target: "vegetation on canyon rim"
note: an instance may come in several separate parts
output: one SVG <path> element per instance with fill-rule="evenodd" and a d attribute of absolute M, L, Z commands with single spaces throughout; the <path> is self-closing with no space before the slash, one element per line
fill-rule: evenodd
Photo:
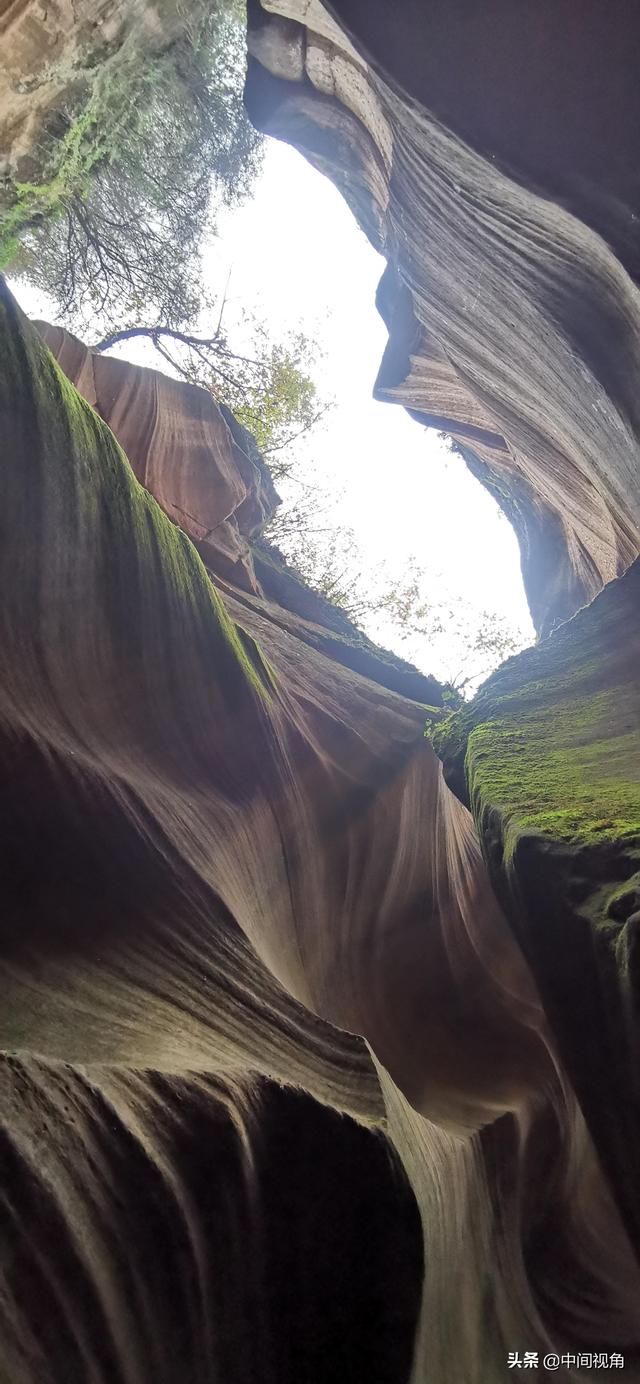
<path fill-rule="evenodd" d="M 616 614 L 608 586 L 597 598 L 551 636 L 496 671 L 471 705 L 457 709 L 428 729 L 449 781 L 463 798 L 468 795 L 477 821 L 487 812 L 501 814 L 505 859 L 509 860 L 521 836 L 536 833 L 575 848 L 607 848 L 614 844 L 633 859 L 640 843 L 637 812 L 638 786 L 634 762 L 638 701 L 633 657 L 619 656 L 614 695 L 607 681 L 612 675 L 611 663 L 598 656 L 598 642 L 604 649 Z M 633 569 L 619 580 L 630 616 L 637 599 L 638 575 Z"/>
<path fill-rule="evenodd" d="M 250 696 L 268 702 L 277 683 L 273 668 L 252 639 L 232 622 L 191 541 L 167 516 L 135 476 L 117 440 L 79 394 L 35 333 L 27 332 L 9 297 L 0 292 L 0 334 L 5 344 L 0 407 L 7 418 L 13 409 L 27 438 L 31 430 L 41 435 L 39 488 L 50 499 L 52 510 L 75 514 L 79 533 L 92 534 L 101 516 L 109 515 L 109 556 L 89 539 L 98 574 L 117 574 L 118 589 L 129 592 L 131 628 L 149 621 L 150 591 L 159 599 L 156 575 L 162 569 L 164 597 L 160 624 L 180 630 L 184 657 L 200 658 L 204 646 L 218 675 L 224 667 L 224 681 L 235 697 Z M 67 460 L 63 481 L 51 486 L 54 459 L 61 455 Z M 109 598 L 98 577 L 94 595 L 108 607 Z M 127 655 L 130 667 L 137 666 L 130 647 Z M 73 563 L 78 555 L 67 554 L 67 562 Z M 56 528 L 55 512 L 49 523 Z"/>
<path fill-rule="evenodd" d="M 250 306 L 241 310 L 240 330 L 227 328 L 225 295 L 218 302 L 207 287 L 202 258 L 203 239 L 214 235 L 217 211 L 249 197 L 261 166 L 262 139 L 248 122 L 242 102 L 245 61 L 244 7 L 240 0 L 221 0 L 161 53 L 143 59 L 134 33 L 100 66 L 85 102 L 76 109 L 57 113 L 42 158 L 42 179 L 13 186 L 0 228 L 0 261 L 52 298 L 58 321 L 102 351 L 126 339 L 145 337 L 156 349 L 161 366 L 212 391 L 253 435 L 285 497 L 266 527 L 266 536 L 305 581 L 372 634 L 381 615 L 401 641 L 436 639 L 446 631 L 465 647 L 464 667 L 451 667 L 448 678 L 463 693 L 520 644 L 505 621 L 485 611 L 481 617 L 460 598 L 435 601 L 426 595 L 426 574 L 412 557 L 401 572 L 364 572 L 355 532 L 330 515 L 333 499 L 314 479 L 296 444 L 332 407 L 316 384 L 317 347 L 302 329 L 280 342 Z"/>
<path fill-rule="evenodd" d="M 245 61 L 243 7 L 234 0 L 222 0 L 162 53 L 149 58 L 133 31 L 100 69 L 84 106 L 61 114 L 42 160 L 44 173 L 39 183 L 14 185 L 0 231 L 0 260 L 54 300 L 57 321 L 101 350 L 131 336 L 145 334 L 174 372 L 213 390 L 254 434 L 261 450 L 281 446 L 291 434 L 312 425 L 321 407 L 307 367 L 312 357 L 311 342 L 301 333 L 292 341 L 276 342 L 254 314 L 244 313 L 244 335 L 251 340 L 251 350 L 239 353 L 231 348 L 223 320 L 223 308 L 211 299 L 203 273 L 202 248 L 205 235 L 213 236 L 220 207 L 240 204 L 250 193 L 260 168 L 263 142 L 248 120 L 242 102 Z"/>
<path fill-rule="evenodd" d="M 95 79 L 73 107 L 56 112 L 39 154 L 40 174 L 36 182 L 16 184 L 5 191 L 6 212 L 0 223 L 0 266 L 16 259 L 32 281 L 52 296 L 62 319 L 77 332 L 128 328 L 144 312 L 171 327 L 181 327 L 199 315 L 202 292 L 199 251 L 214 195 L 219 202 L 238 202 L 249 193 L 260 165 L 262 141 L 248 121 L 241 101 L 244 72 L 244 30 L 237 0 L 221 0 L 215 7 L 203 10 L 164 51 L 150 56 L 133 27 L 118 47 L 96 70 Z"/>

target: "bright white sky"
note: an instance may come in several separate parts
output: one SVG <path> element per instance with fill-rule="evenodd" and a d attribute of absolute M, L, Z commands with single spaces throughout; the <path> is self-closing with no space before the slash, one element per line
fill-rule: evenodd
<path fill-rule="evenodd" d="M 326 421 L 307 441 L 305 455 L 320 484 L 336 492 L 336 520 L 355 529 L 364 569 L 375 575 L 383 561 L 391 572 L 401 572 L 412 555 L 430 573 L 425 589 L 437 599 L 459 595 L 480 609 L 497 612 L 521 631 L 523 643 L 534 639 L 521 579 L 517 542 L 510 526 L 493 501 L 456 456 L 447 454 L 435 432 L 418 426 L 400 406 L 375 402 L 371 393 L 386 340 L 386 329 L 375 308 L 375 290 L 385 264 L 363 235 L 338 190 L 290 147 L 269 139 L 262 170 L 251 201 L 218 217 L 217 235 L 206 255 L 207 279 L 222 293 L 230 270 L 229 313 L 242 306 L 258 313 L 278 340 L 297 328 L 318 339 L 324 355 L 319 368 L 319 387 L 335 397 L 336 405 Z M 367 631 L 422 668 L 443 678 L 455 674 L 459 652 L 442 639 L 429 650 L 423 642 L 399 643 L 393 629 L 383 622 Z M 51 309 L 24 284 L 12 285 L 25 310 L 32 315 L 51 316 Z M 118 352 L 131 360 L 148 361 L 139 344 L 125 343 Z"/>

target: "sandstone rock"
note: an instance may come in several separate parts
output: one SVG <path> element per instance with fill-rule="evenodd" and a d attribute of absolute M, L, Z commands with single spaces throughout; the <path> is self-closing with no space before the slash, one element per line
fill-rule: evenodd
<path fill-rule="evenodd" d="M 237 625 L 230 621 L 186 536 L 168 522 L 137 482 L 111 434 L 75 393 L 6 297 L 6 333 L 15 343 L 5 371 L 5 411 L 12 441 L 6 512 L 14 515 L 3 557 L 18 576 L 6 586 L 5 642 L 12 679 L 6 690 L 6 714 L 17 738 L 5 750 L 12 773 L 24 761 L 23 781 L 13 787 L 18 822 L 14 873 L 23 881 L 29 808 L 37 783 L 43 817 L 38 830 L 51 842 L 40 863 L 50 921 L 32 919 L 47 970 L 63 937 L 72 946 L 75 980 L 39 1014 L 28 996 L 28 981 L 18 961 L 7 979 L 4 1044 L 17 1047 L 15 1027 L 33 1026 L 30 1042 L 56 1057 L 108 1059 L 112 979 L 103 989 L 98 972 L 125 946 L 129 979 L 119 1002 L 129 1018 L 114 1040 L 113 1058 L 142 1061 L 155 1024 L 163 1035 L 154 1066 L 202 1065 L 213 972 L 205 982 L 201 1020 L 172 1033 L 137 1009 L 135 977 L 158 926 L 153 900 L 157 892 L 166 915 L 174 879 L 190 876 L 197 896 L 211 894 L 205 914 L 232 917 L 268 970 L 297 1001 L 342 1028 L 369 1036 L 415 1100 L 463 1127 L 483 1122 L 483 1101 L 469 1072 L 457 1099 L 440 1073 L 426 1073 L 420 1051 L 436 1041 L 444 1070 L 453 1051 L 447 997 L 449 965 L 437 921 L 442 906 L 464 941 L 454 882 L 459 855 L 474 863 L 466 885 L 499 949 L 513 946 L 489 893 L 469 815 L 443 787 L 439 765 L 423 735 L 424 710 L 336 665 L 264 615 L 229 597 Z M 389 831 L 398 811 L 412 821 L 437 815 L 451 835 L 447 858 Z M 74 941 L 73 912 L 87 908 L 100 864 L 91 843 L 113 828 L 115 847 L 99 892 L 98 924 Z M 513 1086 L 512 1060 L 498 1040 L 503 1020 L 498 1014 L 485 1020 L 488 1051 L 506 1058 L 504 1075 L 493 1073 L 486 1095 L 500 1102 Z M 66 1006 L 79 1004 L 86 984 L 105 1020 L 90 1036 L 61 1024 Z M 21 536 L 33 490 L 42 493 L 38 529 L 25 549 Z M 67 874 L 65 840 L 92 858 L 91 870 Z M 539 1055 L 525 1024 L 521 1059 L 545 1065 L 544 1042 Z M 122 913 L 135 850 L 141 849 L 135 898 Z M 197 965 L 219 967 L 205 927 Z M 74 824 L 85 774 L 88 786 L 81 842 Z M 21 949 L 31 905 L 29 891 L 18 903 L 24 923 L 14 939 Z M 355 969 L 346 958 L 358 938 L 370 938 Z M 416 926 L 416 908 L 433 912 L 433 934 Z M 143 836 L 126 826 L 132 812 L 147 821 Z M 173 382 L 167 382 L 168 430 L 174 417 Z M 68 785 L 52 815 L 58 773 Z M 186 930 L 204 925 L 201 900 Z M 34 583 L 37 566 L 53 561 L 45 580 Z M 136 438 L 151 435 L 141 408 Z M 184 418 L 191 419 L 192 390 L 187 386 Z M 478 1069 L 481 1046 L 475 1039 L 471 1060 Z M 433 1007 L 425 1003 L 424 982 L 433 991 Z M 116 836 L 125 854 L 116 868 Z M 184 428 L 188 456 L 193 430 Z"/>
<path fill-rule="evenodd" d="M 386 1287 L 383 1250 L 353 1289 L 347 1335 L 367 1316 L 362 1359 L 379 1358 L 381 1379 L 406 1378 L 421 1275 L 412 1216 L 421 1215 L 427 1267 L 413 1357 L 413 1378 L 480 1381 L 500 1376 L 515 1330 L 533 1347 L 612 1331 L 629 1347 L 633 1339 L 638 1277 L 527 963 L 491 890 L 469 811 L 448 790 L 424 732 L 424 708 L 330 658 L 299 633 L 303 619 L 219 578 L 227 612 L 187 536 L 142 488 L 107 425 L 75 391 L 8 295 L 2 295 L 5 346 L 0 409 L 7 446 L 3 471 L 1 734 L 4 896 L 0 1044 L 16 1056 L 5 1068 L 5 1244 L 11 1229 L 12 1255 L 2 1265 L 0 1350 L 18 1384 L 64 1384 L 81 1359 L 83 1370 L 106 1384 L 117 1375 L 174 1384 L 186 1358 L 196 1379 L 212 1378 L 213 1365 L 239 1384 L 256 1380 L 249 1330 L 266 1354 L 270 1344 L 277 1377 L 321 1382 L 345 1359 L 345 1343 L 312 1350 L 293 1333 L 293 1359 L 270 1311 L 285 1250 L 278 1248 L 279 1223 L 263 1219 L 259 1192 L 244 1190 L 237 1133 L 254 1080 L 301 1086 L 319 1105 L 308 1121 L 327 1127 L 319 1106 L 332 1106 L 384 1134 L 401 1154 L 416 1201 L 404 1189 L 393 1236 L 413 1257 L 403 1280 Z M 189 1150 L 202 1130 L 216 1152 L 215 1196 L 223 1178 L 235 1225 L 247 1226 L 228 1286 L 204 1319 L 189 1286 L 196 1274 L 199 1293 L 229 1263 L 227 1222 L 216 1216 L 219 1240 L 206 1233 L 211 1204 Z M 310 1171 L 297 1184 L 286 1238 L 308 1260 Z M 187 389 L 181 414 L 171 387 L 155 396 L 172 411 L 129 435 L 165 438 L 178 418 L 201 418 Z M 242 1271 L 252 1235 L 275 1266 L 253 1278 Z M 23 1283 L 52 1284 L 35 1324 Z M 291 1177 L 264 1151 L 272 1198 Z M 583 1289 L 603 1290 L 587 1322 L 575 1321 Z M 539 1226 L 546 1226 L 557 1250 L 551 1264 L 535 1246 Z M 103 386 L 70 346 L 88 393 Z M 132 1196 L 156 1233 L 131 1223 Z M 174 432 L 174 447 L 193 448 L 189 427 Z M 384 1199 L 391 1193 L 380 1165 L 371 1175 Z M 118 387 L 139 399 L 140 372 Z M 464 1331 L 452 1327 L 458 1302 L 469 1315 Z M 131 1234 L 130 1270 L 122 1269 L 124 1236 Z M 333 1225 L 333 1252 L 351 1234 Z M 329 1301 L 312 1320 L 332 1321 Z"/>
<path fill-rule="evenodd" d="M 536 1227 L 525 1228 L 511 1265 L 539 1286 L 549 1272 L 558 1313 L 550 1312 L 548 1284 L 537 1298 L 547 1330 L 586 1321 L 600 1297 L 591 1269 L 608 1263 L 610 1324 L 602 1316 L 593 1335 L 622 1331 L 637 1374 L 640 1319 L 624 1281 L 638 1282 L 628 1239 L 639 1249 L 637 1052 L 640 969 L 634 896 L 640 841 L 639 443 L 640 243 L 635 143 L 640 114 L 636 76 L 640 23 L 637 7 L 623 6 L 612 38 L 609 10 L 597 0 L 587 0 L 578 23 L 571 3 L 512 6 L 509 1 L 396 4 L 343 0 L 324 5 L 297 0 L 251 0 L 247 105 L 258 127 L 294 144 L 339 186 L 371 241 L 388 258 L 377 301 L 390 333 L 375 394 L 404 404 L 421 421 L 448 432 L 474 474 L 495 496 L 517 531 L 530 610 L 544 641 L 497 672 L 470 707 L 435 730 L 448 782 L 472 808 L 493 884 L 534 974 L 553 1035 L 562 1097 L 550 1097 L 554 1115 L 526 1121 L 529 1153 L 520 1152 L 516 1184 L 536 1193 L 557 1154 L 564 1168 Z M 443 1161 L 443 1149 L 381 1074 L 392 1131 L 416 1191 L 429 1250 L 413 1380 L 506 1379 L 501 1330 L 475 1334 L 475 1353 L 434 1325 L 452 1315 L 451 1272 L 466 1287 L 455 1329 L 475 1318 L 480 1280 L 434 1231 L 444 1206 L 423 1170 Z M 509 1123 L 497 1121 L 482 1133 L 485 1167 L 514 1169 Z M 598 1151 L 588 1151 L 563 1099 L 574 1091 Z M 511 1296 L 511 1339 L 528 1337 L 534 1317 Z M 491 1234 L 478 1211 L 483 1195 L 475 1189 L 467 1239 Z M 576 1218 L 569 1232 L 560 1203 L 567 1193 Z M 624 1223 L 627 1243 L 606 1228 Z M 598 1159 L 608 1181 L 596 1190 Z M 285 16 L 288 45 L 278 42 Z"/>
<path fill-rule="evenodd" d="M 0 1058 L 0 1165 L 2 1170 L 3 1292 L 0 1304 L 2 1371 L 12 1384 L 58 1384 L 89 1379 L 104 1384 L 120 1379 L 177 1384 L 210 1384 L 214 1380 L 288 1384 L 329 1380 L 331 1366 L 346 1380 L 364 1366 L 382 1384 L 393 1384 L 408 1374 L 421 1271 L 421 1236 L 411 1193 L 390 1163 L 383 1139 L 303 1094 L 250 1076 L 193 1076 L 178 1079 L 151 1073 L 62 1067 L 40 1061 Z M 379 1324 L 365 1345 L 362 1327 L 377 1316 Z"/>
<path fill-rule="evenodd" d="M 640 30 L 637 8 L 626 5 L 613 43 L 602 38 L 610 23 L 600 0 L 592 0 L 577 37 L 572 4 L 514 7 L 506 0 L 479 7 L 469 0 L 423 6 L 408 2 L 395 7 L 391 25 L 387 5 L 347 1 L 325 7 L 300 0 L 250 4 L 248 108 L 257 126 L 296 145 L 338 184 L 370 239 L 392 266 L 380 300 L 391 335 L 376 388 L 380 397 L 396 399 L 461 442 L 474 470 L 516 522 L 532 616 L 542 633 L 569 616 L 638 555 L 640 522 L 638 470 L 640 351 L 638 286 L 640 215 L 631 130 L 640 117 L 635 76 Z M 286 64 L 297 22 L 305 72 Z M 598 71 L 594 102 L 582 97 Z M 281 40 L 280 15 L 287 15 L 287 41 Z"/>
<path fill-rule="evenodd" d="M 532 613 L 549 638 L 499 669 L 473 703 L 435 732 L 450 788 L 424 731 L 425 701 L 442 708 L 442 690 L 360 641 L 251 539 L 275 498 L 248 439 L 203 393 L 88 352 L 78 341 L 45 328 L 61 367 L 3 291 L 0 411 L 6 453 L 0 473 L 0 799 L 3 920 L 0 956 L 0 1234 L 0 1369 L 12 1384 L 145 1384 L 370 1381 L 388 1384 L 502 1384 L 510 1351 L 566 1356 L 569 1380 L 603 1378 L 593 1350 L 624 1353 L 626 1379 L 640 1380 L 638 1139 L 639 803 L 638 327 L 636 210 L 637 10 L 623 0 L 617 27 L 599 0 L 585 0 L 578 27 L 569 0 L 403 3 L 351 0 L 251 0 L 249 104 L 258 123 L 296 143 L 337 182 L 388 264 L 378 297 L 391 334 L 376 390 L 448 432 L 517 528 Z"/>
<path fill-rule="evenodd" d="M 155 370 L 131 367 L 127 362 L 91 351 L 64 329 L 39 322 L 38 328 L 68 377 L 116 434 L 130 461 L 137 478 L 154 496 L 168 515 L 194 540 L 206 564 L 246 590 L 257 590 L 248 540 L 279 501 L 274 489 L 234 437 L 222 413 L 207 390 L 180 383 Z"/>
<path fill-rule="evenodd" d="M 640 1141 L 637 1059 L 640 971 L 629 955 L 640 855 L 640 564 L 637 560 L 625 576 L 609 584 L 595 601 L 538 646 L 510 661 L 487 681 L 472 705 L 435 733 L 448 778 L 459 791 L 465 777 L 494 882 L 532 966 L 566 1066 L 636 1243 L 640 1247 L 640 1199 L 635 1172 Z"/>

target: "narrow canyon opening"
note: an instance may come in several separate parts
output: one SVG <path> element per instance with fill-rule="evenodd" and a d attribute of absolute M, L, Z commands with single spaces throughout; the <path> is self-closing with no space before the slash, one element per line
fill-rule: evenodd
<path fill-rule="evenodd" d="M 0 430 L 0 879 L 0 1380 L 14 1384 L 499 1384 L 511 1378 L 640 1379 L 639 999 L 640 851 L 640 218 L 637 159 L 640 16 L 635 4 L 567 0 L 398 0 L 218 0 L 14 4 L 0 8 Z"/>
<path fill-rule="evenodd" d="M 214 325 L 234 352 L 253 361 L 267 350 L 299 350 L 300 369 L 315 391 L 307 416 L 284 421 L 269 436 L 263 424 L 263 456 L 280 498 L 256 539 L 285 559 L 293 574 L 341 610 L 373 641 L 468 698 L 500 662 L 535 639 L 522 581 L 517 538 L 495 499 L 473 478 L 457 445 L 431 421 L 417 427 L 402 407 L 374 396 L 373 386 L 389 335 L 375 301 L 385 263 L 362 233 L 337 189 L 295 150 L 266 135 L 260 169 L 247 197 L 239 205 L 219 209 L 215 190 L 202 227 L 201 292 L 204 300 L 184 334 L 206 339 Z M 181 377 L 181 371 L 196 364 L 205 383 L 208 366 L 177 339 L 161 338 L 161 352 L 148 335 L 129 335 L 116 325 L 111 335 L 90 301 L 82 305 L 80 333 L 88 345 L 113 340 L 104 350 L 115 358 Z M 12 281 L 18 300 L 30 317 L 68 329 L 76 318 L 26 275 Z M 297 382 L 265 378 L 265 391 L 285 414 L 287 385 L 294 390 Z M 230 396 L 237 412 L 255 407 L 242 383 Z M 224 399 L 228 381 L 210 375 L 218 396 Z"/>

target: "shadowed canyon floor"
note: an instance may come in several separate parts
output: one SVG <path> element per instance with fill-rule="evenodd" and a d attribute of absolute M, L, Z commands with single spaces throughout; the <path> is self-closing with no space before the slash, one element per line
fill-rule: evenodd
<path fill-rule="evenodd" d="M 637 277 L 634 66 L 640 19 L 624 4 L 614 42 L 603 45 L 606 6 L 587 0 L 578 43 L 571 5 L 398 4 L 392 27 L 383 3 L 251 2 L 247 104 L 257 124 L 295 143 L 340 186 L 367 233 L 389 259 L 378 299 L 391 333 L 376 390 L 450 433 L 515 525 L 539 644 L 499 668 L 470 705 L 448 715 L 439 684 L 384 654 L 252 547 L 277 496 L 249 436 L 201 390 L 93 353 L 58 327 L 28 323 L 5 287 L 1 292 L 0 806 L 3 907 L 0 958 L 0 1379 L 3 1384 L 326 1384 L 492 1384 L 537 1372 L 508 1366 L 508 1352 L 566 1356 L 559 1379 L 608 1379 L 595 1354 L 624 1354 L 624 1378 L 640 1380 L 639 1010 L 640 830 L 639 304 Z M 598 54 L 600 82 L 587 116 L 580 101 Z"/>

